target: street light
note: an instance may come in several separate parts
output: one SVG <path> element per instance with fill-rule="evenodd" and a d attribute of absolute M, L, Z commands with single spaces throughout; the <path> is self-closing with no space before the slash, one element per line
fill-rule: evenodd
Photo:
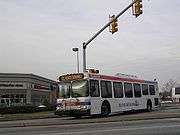
<path fill-rule="evenodd" d="M 73 48 L 71 49 L 75 52 L 77 52 L 77 71 L 79 74 L 79 49 L 77 48 Z"/>

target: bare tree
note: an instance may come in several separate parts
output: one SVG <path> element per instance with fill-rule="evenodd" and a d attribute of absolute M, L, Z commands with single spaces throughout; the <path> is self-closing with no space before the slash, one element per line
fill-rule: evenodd
<path fill-rule="evenodd" d="M 162 93 L 161 93 L 164 98 L 168 97 L 168 96 L 172 97 L 172 88 L 176 85 L 176 81 L 175 81 L 172 79 L 169 80 L 165 83 L 163 85 L 161 91 L 162 89 Z"/>

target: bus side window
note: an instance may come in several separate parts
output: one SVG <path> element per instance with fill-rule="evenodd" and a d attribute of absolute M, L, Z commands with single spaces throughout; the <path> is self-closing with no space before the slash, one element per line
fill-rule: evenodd
<path fill-rule="evenodd" d="M 99 87 L 99 81 L 97 80 L 90 80 L 90 96 L 93 97 L 99 97 L 100 96 Z"/>
<path fill-rule="evenodd" d="M 142 84 L 142 91 L 143 95 L 148 95 L 148 85 L 146 84 Z"/>
<path fill-rule="evenodd" d="M 141 89 L 140 84 L 135 84 L 137 83 L 133 84 L 134 90 L 134 96 L 137 97 L 141 97 Z"/>
<path fill-rule="evenodd" d="M 150 95 L 155 95 L 155 89 L 154 85 L 149 85 L 149 89 Z"/>
<path fill-rule="evenodd" d="M 114 96 L 116 98 L 123 98 L 123 87 L 122 82 L 113 82 Z"/>
<path fill-rule="evenodd" d="M 130 83 L 124 83 L 125 97 L 130 98 L 132 98 L 133 97 L 132 84 Z"/>
<path fill-rule="evenodd" d="M 112 98 L 112 86 L 110 81 L 101 81 L 101 94 L 102 98 Z"/>

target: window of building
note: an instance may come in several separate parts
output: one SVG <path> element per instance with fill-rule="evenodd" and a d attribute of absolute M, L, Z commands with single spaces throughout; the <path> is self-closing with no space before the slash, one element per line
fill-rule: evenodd
<path fill-rule="evenodd" d="M 112 98 L 112 89 L 111 82 L 109 81 L 101 81 L 101 94 L 102 98 Z"/>
<path fill-rule="evenodd" d="M 141 97 L 141 89 L 140 84 L 133 84 L 134 90 L 134 96 L 137 97 Z"/>
<path fill-rule="evenodd" d="M 5 103 L 5 100 L 3 99 L 1 99 L 1 103 Z"/>
<path fill-rule="evenodd" d="M 20 97 L 21 98 L 25 98 L 25 95 L 21 94 Z"/>
<path fill-rule="evenodd" d="M 151 95 L 155 95 L 155 89 L 154 85 L 149 85 L 150 96 Z"/>
<path fill-rule="evenodd" d="M 148 95 L 148 85 L 146 84 L 142 84 L 142 91 L 143 95 Z"/>
<path fill-rule="evenodd" d="M 123 87 L 122 82 L 113 82 L 114 96 L 116 98 L 123 98 Z"/>
<path fill-rule="evenodd" d="M 19 103 L 20 101 L 21 100 L 17 98 L 16 100 L 15 98 L 15 103 Z"/>
<path fill-rule="evenodd" d="M 125 97 L 129 98 L 133 97 L 132 84 L 130 83 L 124 83 Z"/>
<path fill-rule="evenodd" d="M 2 98 L 9 98 L 9 95 L 2 95 Z"/>
<path fill-rule="evenodd" d="M 90 80 L 90 96 L 93 97 L 99 97 L 100 96 L 99 87 L 99 81 L 97 80 Z"/>
<path fill-rule="evenodd" d="M 10 98 L 13 98 L 13 100 L 15 96 L 12 94 L 11 93 Z"/>

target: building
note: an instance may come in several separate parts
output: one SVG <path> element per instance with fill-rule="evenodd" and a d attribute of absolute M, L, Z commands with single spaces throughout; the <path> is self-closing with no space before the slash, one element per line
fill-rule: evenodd
<path fill-rule="evenodd" d="M 58 87 L 57 82 L 40 76 L 32 74 L 11 73 L 0 73 L 0 107 L 9 106 L 17 106 L 22 105 L 20 106 L 27 105 L 38 106 L 44 104 L 51 104 L 51 105 L 55 104 L 58 94 Z"/>
<path fill-rule="evenodd" d="M 172 98 L 173 102 L 180 103 L 180 85 L 176 85 L 173 89 L 172 87 Z"/>

